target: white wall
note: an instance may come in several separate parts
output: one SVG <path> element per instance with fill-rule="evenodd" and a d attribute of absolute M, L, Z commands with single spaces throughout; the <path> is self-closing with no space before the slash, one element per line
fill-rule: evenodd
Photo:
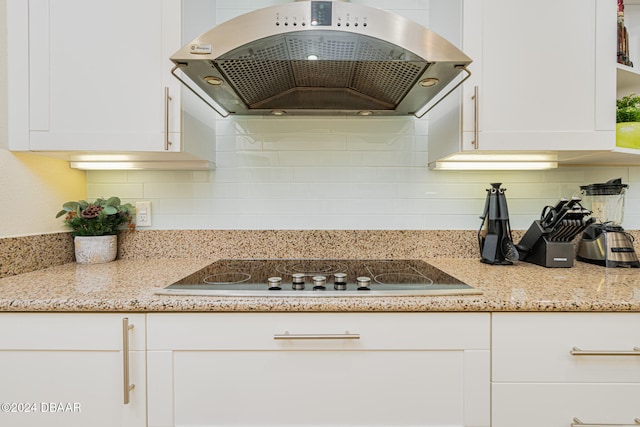
<path fill-rule="evenodd" d="M 546 204 L 554 203 L 561 197 L 570 197 L 582 185 L 621 176 L 631 187 L 627 203 L 627 228 L 640 228 L 640 168 L 611 168 L 563 169 L 541 172 L 436 172 L 427 169 L 428 128 L 427 119 L 399 118 L 217 118 L 217 170 L 210 172 L 88 172 L 88 197 L 115 194 L 132 201 L 145 199 L 153 202 L 153 229 L 477 229 L 489 182 L 504 182 L 513 228 L 527 228 Z M 351 0 L 393 11 L 427 25 L 429 17 L 428 0 Z M 290 0 L 217 0 L 215 11 L 209 11 L 219 23 L 259 6 L 286 2 Z"/>

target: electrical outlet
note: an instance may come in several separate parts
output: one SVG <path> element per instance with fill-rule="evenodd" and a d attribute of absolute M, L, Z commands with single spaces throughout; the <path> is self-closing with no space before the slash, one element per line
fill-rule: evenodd
<path fill-rule="evenodd" d="M 136 203 L 136 227 L 148 227 L 152 225 L 151 218 L 151 201 L 141 201 Z"/>

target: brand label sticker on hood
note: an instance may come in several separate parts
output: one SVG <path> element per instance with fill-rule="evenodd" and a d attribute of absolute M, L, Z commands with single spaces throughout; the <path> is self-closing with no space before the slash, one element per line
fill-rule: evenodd
<path fill-rule="evenodd" d="M 209 44 L 192 44 L 190 47 L 192 55 L 193 54 L 211 54 L 212 52 L 212 46 Z"/>

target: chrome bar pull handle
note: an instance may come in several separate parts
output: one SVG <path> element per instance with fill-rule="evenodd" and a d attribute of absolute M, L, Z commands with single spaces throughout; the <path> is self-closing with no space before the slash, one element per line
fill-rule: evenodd
<path fill-rule="evenodd" d="M 583 350 L 577 347 L 573 347 L 570 353 L 575 356 L 640 356 L 640 347 L 634 347 L 633 350 L 624 350 L 620 351 L 616 350 Z"/>
<path fill-rule="evenodd" d="M 479 149 L 479 86 L 475 85 L 474 88 L 474 93 L 472 97 L 474 101 L 474 138 L 471 143 L 475 150 Z"/>
<path fill-rule="evenodd" d="M 638 427 L 640 424 L 640 418 L 634 418 L 634 424 L 607 424 L 597 423 L 593 424 L 589 423 L 584 423 L 580 420 L 578 418 L 574 418 L 571 427 L 577 427 L 581 426 L 585 427 Z"/>
<path fill-rule="evenodd" d="M 172 143 L 169 139 L 169 117 L 170 103 L 172 99 L 169 93 L 169 87 L 164 87 L 164 96 L 165 100 L 164 105 L 164 151 L 168 151 Z"/>
<path fill-rule="evenodd" d="M 360 339 L 360 334 L 353 334 L 346 330 L 344 334 L 290 334 L 287 330 L 282 334 L 274 334 L 274 340 L 351 340 Z"/>
<path fill-rule="evenodd" d="M 123 373 L 124 395 L 124 405 L 128 404 L 130 401 L 130 392 L 134 389 L 135 385 L 133 384 L 129 384 L 130 380 L 129 365 L 129 331 L 133 329 L 135 325 L 129 325 L 128 318 L 123 318 Z"/>

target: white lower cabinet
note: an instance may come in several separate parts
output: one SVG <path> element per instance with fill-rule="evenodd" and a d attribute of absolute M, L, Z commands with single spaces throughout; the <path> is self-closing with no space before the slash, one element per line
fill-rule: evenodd
<path fill-rule="evenodd" d="M 48 314 L 0 313 L 0 425 L 15 427 L 87 427 L 146 426 L 145 332 L 145 315 L 95 314 Z M 125 332 L 124 317 L 131 328 Z M 134 385 L 133 389 L 125 391 L 125 384 Z M 129 352 L 122 352 L 128 345 Z"/>
<path fill-rule="evenodd" d="M 631 426 L 640 421 L 640 313 L 493 313 L 492 318 L 492 427 L 565 427 L 583 424 L 594 426 Z"/>
<path fill-rule="evenodd" d="M 16 427 L 47 426 L 151 426 L 397 426 L 519 427 L 632 426 L 640 422 L 640 313 L 187 313 L 109 314 L 0 313 L 0 425 Z"/>
<path fill-rule="evenodd" d="M 609 425 L 619 427 L 634 425 L 634 419 L 640 418 L 640 384 L 598 384 L 590 383 L 556 384 L 524 383 L 494 384 L 492 391 L 493 406 L 492 427 L 566 427 L 583 423 L 591 427 L 604 427 Z"/>
<path fill-rule="evenodd" d="M 149 427 L 258 425 L 377 426 L 405 425 L 424 426 L 489 426 L 489 364 L 489 313 L 281 313 L 180 314 L 148 314 L 148 403 Z"/>

